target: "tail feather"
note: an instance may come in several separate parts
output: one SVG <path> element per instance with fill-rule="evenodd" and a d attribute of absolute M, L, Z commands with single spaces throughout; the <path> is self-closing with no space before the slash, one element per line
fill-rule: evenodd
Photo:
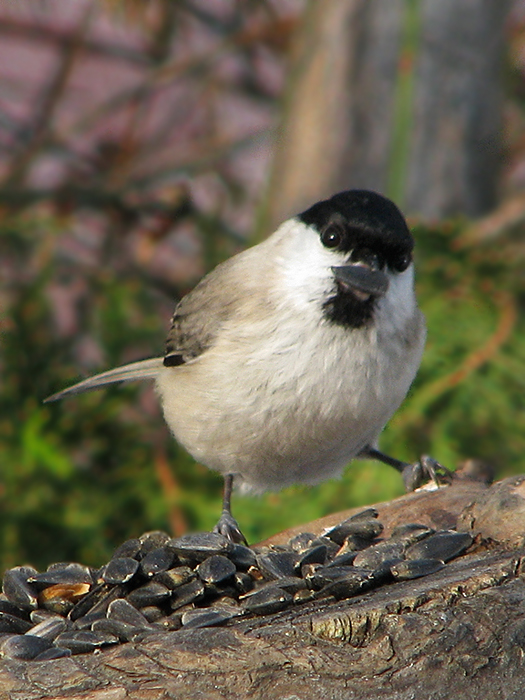
<path fill-rule="evenodd" d="M 163 366 L 163 358 L 154 358 L 136 362 L 113 369 L 91 377 L 46 398 L 43 403 L 56 401 L 69 396 L 97 389 L 110 384 L 129 381 L 155 378 L 160 370 Z"/>

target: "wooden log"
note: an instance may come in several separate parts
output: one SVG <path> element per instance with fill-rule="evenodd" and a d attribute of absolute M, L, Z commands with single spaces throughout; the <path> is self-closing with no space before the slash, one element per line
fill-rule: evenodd
<path fill-rule="evenodd" d="M 525 477 L 512 477 L 490 487 L 481 482 L 459 477 L 449 486 L 435 491 L 421 491 L 377 506 L 382 520 L 389 529 L 401 521 L 420 521 L 472 530 L 477 536 L 474 549 L 435 574 L 417 580 L 394 583 L 345 601 L 314 601 L 275 615 L 233 621 L 222 627 L 152 634 L 141 640 L 98 653 L 38 663 L 3 659 L 0 663 L 0 698 L 16 699 L 67 698 L 98 700 L 181 698 L 285 698 L 347 700 L 388 700 L 471 698 L 521 698 L 525 684 L 523 669 L 525 654 L 525 549 L 516 534 L 525 532 Z M 311 525 L 313 531 L 341 519 L 341 514 Z M 494 541 L 498 513 L 507 526 L 499 531 L 500 542 Z M 484 532 L 485 522 L 490 533 L 488 540 Z"/>

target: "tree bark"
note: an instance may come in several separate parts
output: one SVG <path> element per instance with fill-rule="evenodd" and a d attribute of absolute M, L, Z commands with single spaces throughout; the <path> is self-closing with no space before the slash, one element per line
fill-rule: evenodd
<path fill-rule="evenodd" d="M 344 188 L 369 188 L 389 195 L 407 213 L 432 218 L 461 214 L 477 217 L 491 209 L 496 202 L 502 154 L 502 67 L 505 21 L 511 0 L 446 0 L 439 2 L 428 0 L 316 0 L 310 2 L 296 36 L 281 127 L 279 132 L 262 224 L 265 232 L 312 203 Z"/>

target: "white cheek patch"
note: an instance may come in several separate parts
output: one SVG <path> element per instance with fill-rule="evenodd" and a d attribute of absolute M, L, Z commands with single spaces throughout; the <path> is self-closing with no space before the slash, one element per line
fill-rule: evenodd
<path fill-rule="evenodd" d="M 335 286 L 333 274 L 331 268 L 345 263 L 347 255 L 325 248 L 321 243 L 318 232 L 297 219 L 291 219 L 281 226 L 277 233 L 282 235 L 279 248 L 280 254 L 276 265 L 281 274 L 281 281 L 286 289 L 286 296 L 302 308 L 308 307 L 312 301 L 323 302 L 329 294 L 335 292 Z"/>

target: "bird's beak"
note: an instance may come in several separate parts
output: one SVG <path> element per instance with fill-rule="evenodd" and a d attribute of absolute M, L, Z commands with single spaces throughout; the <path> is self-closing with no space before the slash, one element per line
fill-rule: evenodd
<path fill-rule="evenodd" d="M 387 291 L 389 285 L 389 281 L 385 273 L 381 270 L 373 269 L 366 265 L 362 264 L 340 266 L 331 268 L 334 275 L 337 281 L 343 288 L 347 288 L 356 294 L 359 298 L 366 299 L 371 296 L 378 297 L 383 296 Z"/>

